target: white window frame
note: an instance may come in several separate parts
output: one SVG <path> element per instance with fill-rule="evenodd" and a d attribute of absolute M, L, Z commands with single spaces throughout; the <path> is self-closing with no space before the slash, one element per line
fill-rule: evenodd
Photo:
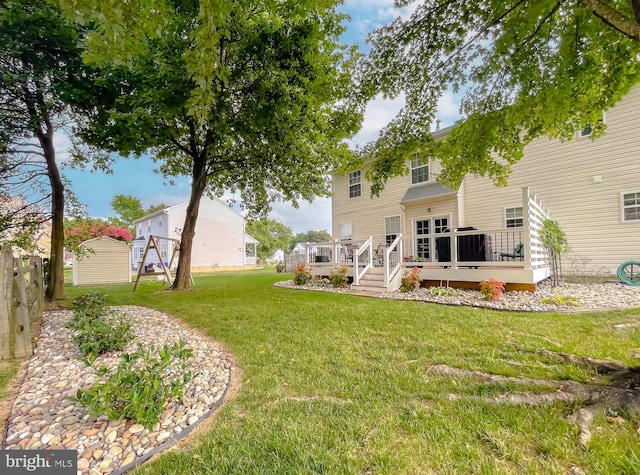
<path fill-rule="evenodd" d="M 512 206 L 510 207 L 505 207 L 503 215 L 504 217 L 504 226 L 509 229 L 516 228 L 522 228 L 524 225 L 524 215 L 522 206 Z M 514 225 L 510 226 L 509 223 L 511 221 L 515 221 L 520 220 L 520 225 Z M 510 211 L 511 212 L 517 213 L 519 209 L 519 217 L 517 214 L 509 215 Z"/>
<path fill-rule="evenodd" d="M 402 233 L 402 220 L 400 215 L 393 215 L 391 216 L 385 216 L 384 219 L 385 241 L 386 244 L 389 245 L 396 239 L 398 235 Z M 390 230 L 389 227 L 390 224 L 396 224 L 397 219 L 397 230 Z M 393 239 L 389 240 L 389 236 L 395 236 Z"/>
<path fill-rule="evenodd" d="M 579 139 L 582 138 L 587 138 L 591 136 L 593 132 L 593 128 L 592 124 L 587 124 L 580 128 L 577 132 L 577 136 Z M 600 122 L 600 124 L 605 124 L 606 122 L 606 115 L 604 111 L 602 114 L 602 118 Z M 588 133 L 587 131 L 586 133 L 587 129 L 588 127 Z"/>
<path fill-rule="evenodd" d="M 411 185 L 415 185 L 425 183 L 431 181 L 430 172 L 430 159 L 425 160 L 421 158 L 419 153 L 413 153 L 413 157 L 410 161 L 410 175 Z M 420 170 L 426 168 L 426 179 L 419 181 L 414 181 L 414 171 Z M 413 163 L 420 160 L 420 164 L 415 164 Z M 424 175 L 422 172 L 421 174 L 423 177 Z"/>
<path fill-rule="evenodd" d="M 340 223 L 340 240 L 353 240 L 353 221 L 349 221 L 347 222 Z"/>
<path fill-rule="evenodd" d="M 348 190 L 350 199 L 357 198 L 362 196 L 362 170 L 357 170 L 348 173 Z M 354 192 L 351 192 L 353 188 Z"/>
<path fill-rule="evenodd" d="M 640 223 L 640 190 L 634 190 L 636 191 L 620 192 L 620 217 L 622 223 Z M 639 209 L 638 214 L 639 215 L 638 219 L 626 219 L 625 209 L 637 208 Z M 632 198 L 637 203 L 628 205 L 624 203 L 630 198 L 625 198 L 625 196 L 636 195 Z"/>

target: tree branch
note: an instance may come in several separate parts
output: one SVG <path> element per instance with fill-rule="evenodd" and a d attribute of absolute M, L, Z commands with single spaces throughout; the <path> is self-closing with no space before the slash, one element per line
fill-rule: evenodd
<path fill-rule="evenodd" d="M 599 0 L 578 0 L 578 3 L 593 13 L 598 18 L 611 27 L 633 40 L 640 41 L 640 21 L 638 15 L 640 7 L 637 0 L 632 0 L 632 8 L 635 14 L 635 21 L 628 18 L 615 9 Z"/>

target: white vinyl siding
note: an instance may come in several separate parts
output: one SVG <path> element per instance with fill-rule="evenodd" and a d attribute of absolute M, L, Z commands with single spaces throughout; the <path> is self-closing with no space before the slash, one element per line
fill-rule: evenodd
<path fill-rule="evenodd" d="M 578 140 L 562 141 L 545 137 L 537 138 L 524 148 L 524 159 L 513 165 L 507 187 L 495 187 L 489 178 L 465 177 L 464 184 L 465 225 L 488 230 L 504 227 L 504 205 L 522 202 L 522 187 L 529 187 L 532 196 L 536 195 L 567 235 L 572 253 L 562 260 L 564 273 L 593 273 L 614 275 L 620 263 L 640 254 L 640 243 L 637 238 L 639 222 L 622 222 L 620 192 L 636 192 L 640 181 L 640 169 L 636 158 L 640 155 L 640 142 L 637 138 L 637 131 L 640 127 L 640 86 L 635 86 L 617 105 L 606 112 L 607 131 L 596 140 Z"/>
<path fill-rule="evenodd" d="M 631 193 L 626 193 L 622 194 L 622 207 L 623 211 L 622 213 L 623 221 L 627 222 L 632 221 L 640 221 L 640 192 L 633 192 Z"/>
<path fill-rule="evenodd" d="M 523 207 L 517 207 L 505 208 L 505 227 L 509 228 L 522 227 L 523 225 Z"/>
<path fill-rule="evenodd" d="M 349 173 L 349 197 L 352 198 L 360 197 L 362 194 L 362 171 L 360 170 Z"/>
<path fill-rule="evenodd" d="M 425 162 L 420 158 L 419 154 L 415 153 L 411 162 L 410 170 L 411 176 L 411 183 L 416 184 L 425 182 L 429 181 L 429 161 Z"/>

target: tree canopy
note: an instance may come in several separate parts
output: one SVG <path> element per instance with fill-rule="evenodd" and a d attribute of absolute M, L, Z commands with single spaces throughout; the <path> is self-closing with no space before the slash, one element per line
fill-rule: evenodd
<path fill-rule="evenodd" d="M 338 45 L 342 16 L 336 12 L 337 1 L 262 2 L 225 0 L 122 2 L 115 0 L 103 1 L 98 7 L 92 0 L 62 0 L 63 4 L 75 19 L 95 25 L 87 41 L 87 58 L 102 67 L 103 73 L 95 85 L 105 89 L 107 98 L 118 97 L 113 107 L 96 107 L 96 112 L 83 131 L 83 137 L 96 145 L 125 154 L 152 151 L 164 176 L 186 175 L 191 177 L 192 189 L 182 233 L 179 263 L 173 288 L 184 289 L 189 287 L 191 248 L 200 199 L 206 193 L 221 196 L 225 191 L 238 192 L 244 207 L 258 215 L 265 212 L 274 199 L 296 202 L 328 194 L 327 173 L 351 156 L 344 139 L 356 132 L 361 120 L 361 112 L 351 98 L 350 57 Z"/>
<path fill-rule="evenodd" d="M 134 221 L 154 212 L 169 207 L 162 203 L 144 208 L 140 199 L 132 195 L 116 194 L 111 202 L 111 209 L 115 212 L 116 216 L 110 218 L 109 222 L 114 225 L 128 229 L 132 234 L 134 231 Z"/>
<path fill-rule="evenodd" d="M 46 293 L 48 299 L 64 298 L 63 260 L 65 187 L 57 165 L 54 143 L 54 132 L 68 121 L 66 93 L 86 75 L 79 46 L 79 31 L 74 24 L 64 20 L 60 10 L 54 5 L 44 0 L 11 0 L 0 2 L 0 176 L 5 184 L 19 185 L 10 191 L 11 199 L 18 197 L 51 221 L 51 236 L 50 263 Z M 32 201 L 29 192 L 46 197 Z M 44 213 L 44 202 L 50 203 L 50 212 Z"/>
<path fill-rule="evenodd" d="M 259 220 L 251 220 L 247 221 L 246 228 L 247 233 L 259 241 L 257 248 L 257 256 L 260 261 L 264 261 L 274 255 L 277 250 L 287 250 L 291 242 L 293 235 L 291 228 L 275 220 L 264 218 Z"/>
<path fill-rule="evenodd" d="M 594 138 L 603 132 L 606 125 L 601 123 L 603 111 L 615 104 L 640 79 L 640 0 L 512 0 L 508 1 L 488 0 L 427 0 L 420 3 L 409 18 L 399 18 L 370 35 L 371 50 L 363 66 L 363 89 L 370 98 L 379 93 L 389 98 L 405 94 L 406 106 L 381 132 L 378 139 L 364 148 L 364 156 L 374 159 L 370 177 L 374 194 L 379 194 L 388 178 L 406 172 L 405 164 L 409 154 L 419 151 L 441 160 L 444 168 L 439 180 L 455 188 L 466 174 L 489 176 L 498 185 L 505 185 L 512 165 L 522 158 L 524 146 L 537 137 L 546 136 L 570 139 L 586 124 L 594 125 Z M 445 137 L 434 137 L 430 132 L 436 113 L 438 100 L 446 90 L 462 93 L 461 118 Z M 397 0 L 396 4 L 409 5 L 412 0 Z"/>
<path fill-rule="evenodd" d="M 307 242 L 316 243 L 328 242 L 332 240 L 331 234 L 325 230 L 309 230 L 303 233 L 297 233 L 293 238 L 288 248 L 288 252 L 292 251 L 298 243 L 303 243 Z"/>

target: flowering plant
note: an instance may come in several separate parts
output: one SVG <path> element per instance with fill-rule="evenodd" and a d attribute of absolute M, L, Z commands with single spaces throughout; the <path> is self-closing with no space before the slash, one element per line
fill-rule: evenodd
<path fill-rule="evenodd" d="M 485 300 L 491 301 L 495 301 L 499 300 L 502 296 L 504 292 L 505 286 L 505 282 L 498 280 L 494 278 L 491 278 L 487 281 L 482 281 L 480 284 L 480 291 Z"/>

